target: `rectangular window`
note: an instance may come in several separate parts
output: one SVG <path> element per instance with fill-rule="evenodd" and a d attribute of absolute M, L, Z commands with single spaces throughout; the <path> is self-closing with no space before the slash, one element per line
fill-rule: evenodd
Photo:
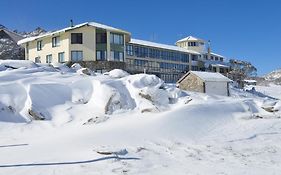
<path fill-rule="evenodd" d="M 191 69 L 192 67 L 192 71 L 198 71 L 198 66 L 192 66 Z"/>
<path fill-rule="evenodd" d="M 41 63 L 41 58 L 40 57 L 36 57 L 35 59 L 35 63 Z"/>
<path fill-rule="evenodd" d="M 57 35 L 57 37 L 53 37 L 52 40 L 52 47 L 58 47 L 60 44 L 60 39 Z"/>
<path fill-rule="evenodd" d="M 99 44 L 103 44 L 107 43 L 107 37 L 106 33 L 96 33 L 96 43 Z"/>
<path fill-rule="evenodd" d="M 81 51 L 71 51 L 71 59 L 73 62 L 82 61 L 83 59 L 83 52 Z"/>
<path fill-rule="evenodd" d="M 64 52 L 60 52 L 59 54 L 58 52 L 58 62 L 60 63 L 64 63 L 65 61 Z"/>
<path fill-rule="evenodd" d="M 123 45 L 124 43 L 124 38 L 123 34 L 119 34 L 111 33 L 110 36 L 110 43 L 112 44 Z"/>
<path fill-rule="evenodd" d="M 42 40 L 38 41 L 37 42 L 37 51 L 43 50 L 42 49 Z"/>
<path fill-rule="evenodd" d="M 198 61 L 198 56 L 196 55 L 191 55 L 192 62 L 193 61 Z"/>
<path fill-rule="evenodd" d="M 127 55 L 132 56 L 134 55 L 133 52 L 134 54 L 133 50 L 133 46 L 131 45 L 127 45 L 126 48 Z"/>
<path fill-rule="evenodd" d="M 123 52 L 115 51 L 111 51 L 111 52 L 110 56 L 111 60 L 118 61 L 124 61 L 124 53 Z"/>
<path fill-rule="evenodd" d="M 81 33 L 71 33 L 71 44 L 83 44 L 83 34 Z"/>
<path fill-rule="evenodd" d="M 52 54 L 48 55 L 46 57 L 46 63 L 52 63 Z"/>
<path fill-rule="evenodd" d="M 96 53 L 96 59 L 99 60 L 106 60 L 106 51 L 101 50 L 97 50 Z"/>

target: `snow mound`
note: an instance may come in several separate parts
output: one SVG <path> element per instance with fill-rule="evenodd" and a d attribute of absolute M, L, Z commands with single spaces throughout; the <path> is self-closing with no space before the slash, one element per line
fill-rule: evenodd
<path fill-rule="evenodd" d="M 130 75 L 132 76 L 128 77 L 127 82 L 132 85 L 132 87 L 141 89 L 142 88 L 150 87 L 159 88 L 164 84 L 164 81 L 159 78 L 158 77 L 154 75 L 142 74 L 137 74 L 135 75 Z"/>
<path fill-rule="evenodd" d="M 76 71 L 82 69 L 83 67 L 78 63 L 74 63 L 71 67 L 72 69 Z"/>
<path fill-rule="evenodd" d="M 113 70 L 112 70 L 109 72 L 108 73 L 109 76 L 113 78 L 121 78 L 125 77 L 129 75 L 130 74 L 125 71 L 120 69 L 115 69 Z"/>
<path fill-rule="evenodd" d="M 37 68 L 38 66 L 38 65 L 31 61 L 25 60 L 0 60 L 0 69 L 3 69 L 3 67 L 15 69 L 22 68 Z"/>

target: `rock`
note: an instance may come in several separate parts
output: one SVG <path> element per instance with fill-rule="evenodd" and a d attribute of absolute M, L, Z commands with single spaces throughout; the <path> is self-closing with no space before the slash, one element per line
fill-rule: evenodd
<path fill-rule="evenodd" d="M 33 118 L 31 119 L 38 120 L 45 120 L 45 116 L 41 113 L 39 111 L 39 113 L 33 110 L 34 109 L 29 109 L 28 111 L 29 115 Z"/>

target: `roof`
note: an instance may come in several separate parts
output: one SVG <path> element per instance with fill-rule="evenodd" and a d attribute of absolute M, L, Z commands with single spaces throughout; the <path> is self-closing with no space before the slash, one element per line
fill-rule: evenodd
<path fill-rule="evenodd" d="M 148 41 L 136 39 L 131 39 L 130 43 L 133 44 L 135 44 L 147 46 L 159 48 L 170 50 L 178 51 L 187 53 L 196 54 L 201 54 L 198 52 L 194 51 L 185 49 L 177 46 L 171 45 L 162 44 Z"/>
<path fill-rule="evenodd" d="M 3 31 L 4 32 L 11 37 L 11 38 L 14 42 L 18 42 L 19 40 L 23 39 L 23 35 L 22 37 L 20 34 L 10 31 L 5 28 L 1 28 L 3 29 L 0 29 L 0 31 Z"/>
<path fill-rule="evenodd" d="M 185 79 L 188 75 L 193 74 L 200 78 L 201 79 L 205 82 L 229 82 L 233 81 L 223 75 L 219 73 L 210 72 L 194 71 L 190 71 L 184 75 L 181 79 L 179 79 L 177 83 L 179 83 Z"/>
<path fill-rule="evenodd" d="M 224 57 L 224 56 L 211 52 L 210 54 L 216 56 L 225 58 Z"/>
<path fill-rule="evenodd" d="M 18 41 L 18 44 L 22 44 L 28 42 L 41 38 L 51 36 L 55 34 L 62 33 L 66 32 L 67 31 L 79 28 L 85 26 L 92 26 L 98 28 L 105 29 L 114 32 L 119 32 L 124 33 L 130 35 L 131 35 L 130 32 L 128 32 L 124 30 L 118 29 L 113 27 L 98 23 L 94 22 L 84 22 L 86 23 L 79 24 L 72 27 L 68 27 L 63 29 L 51 32 L 48 32 L 42 35 L 37 36 L 33 37 L 29 37 Z"/>
<path fill-rule="evenodd" d="M 257 81 L 255 80 L 245 80 L 247 79 L 243 80 L 244 82 L 251 83 L 257 83 Z"/>
<path fill-rule="evenodd" d="M 221 67 L 230 67 L 229 63 L 220 61 L 218 60 L 204 60 L 204 63 L 205 67 L 209 67 L 209 65 Z"/>
<path fill-rule="evenodd" d="M 191 36 L 187 36 L 189 37 L 186 37 L 177 41 L 176 43 L 186 41 L 197 41 L 206 42 L 202 39 L 201 39 Z"/>

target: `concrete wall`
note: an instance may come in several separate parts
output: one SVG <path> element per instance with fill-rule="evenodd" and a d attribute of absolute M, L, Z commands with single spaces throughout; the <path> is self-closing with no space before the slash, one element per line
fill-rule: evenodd
<path fill-rule="evenodd" d="M 228 86 L 227 84 L 229 83 L 225 82 L 205 82 L 206 93 L 208 94 L 212 94 L 219 95 L 228 96 Z"/>
<path fill-rule="evenodd" d="M 186 76 L 184 80 L 182 80 L 179 84 L 179 88 L 185 90 L 199 92 L 204 93 L 204 82 L 198 77 L 191 73 L 189 73 L 188 76 Z"/>

